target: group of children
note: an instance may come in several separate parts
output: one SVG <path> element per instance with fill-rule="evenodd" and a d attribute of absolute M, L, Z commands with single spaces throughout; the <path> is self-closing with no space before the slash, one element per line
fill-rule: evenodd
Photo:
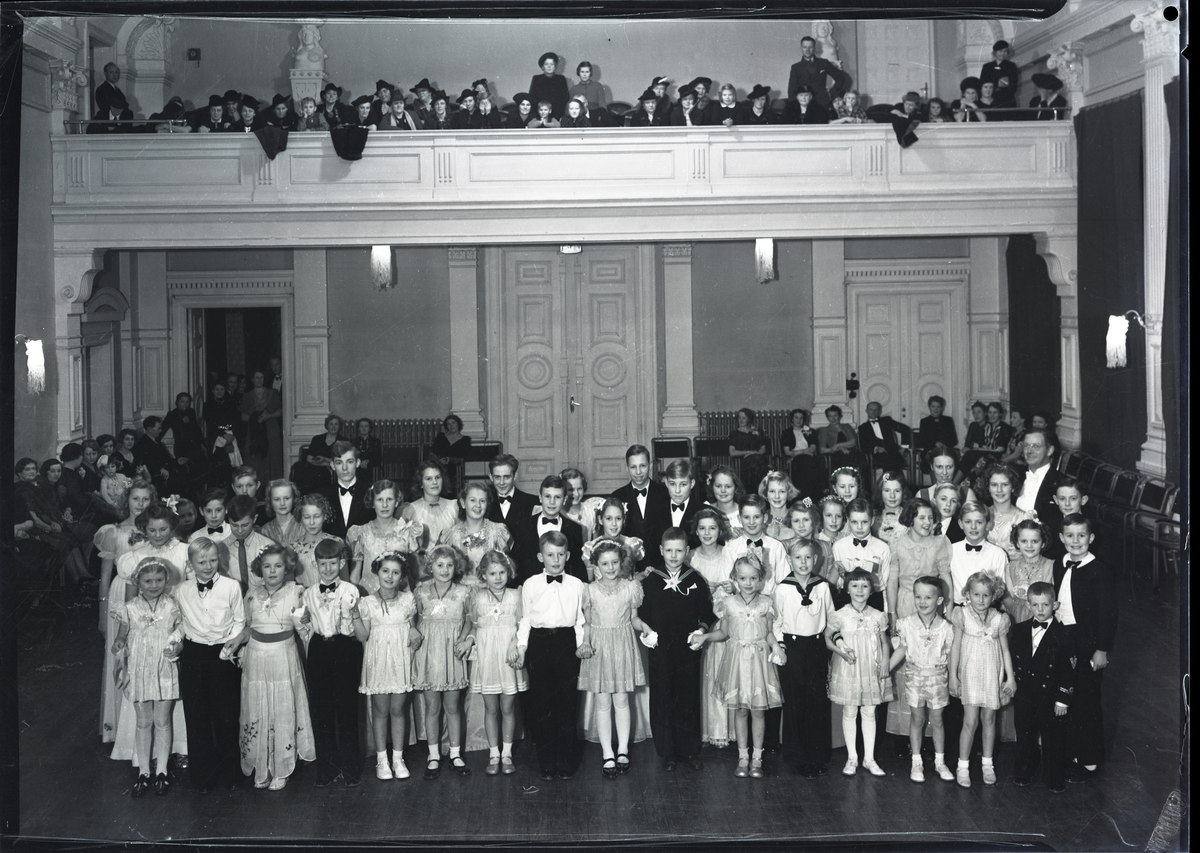
<path fill-rule="evenodd" d="M 217 784 L 282 789 L 300 761 L 316 763 L 316 785 L 361 783 L 357 694 L 370 696 L 368 716 L 378 779 L 408 778 L 403 751 L 421 732 L 408 733 L 409 705 L 428 745 L 425 779 L 441 774 L 443 733 L 455 774 L 472 774 L 462 754 L 463 692 L 482 695 L 490 775 L 512 775 L 519 695 L 542 779 L 571 779 L 579 768 L 579 693 L 590 693 L 606 779 L 630 770 L 631 695 L 648 686 L 650 727 L 664 770 L 701 767 L 701 743 L 738 743 L 737 777 L 762 778 L 764 750 L 781 744 L 785 763 L 809 779 L 825 775 L 832 747 L 831 705 L 838 705 L 848 757 L 842 773 L 885 775 L 875 758 L 878 705 L 889 703 L 888 729 L 910 738 L 913 782 L 925 781 L 921 747 L 929 724 L 938 777 L 970 786 L 969 759 L 977 728 L 982 730 L 984 784 L 995 784 L 994 749 L 999 709 L 1015 704 L 1016 784 L 1029 784 L 1040 758 L 1049 789 L 1090 778 L 1104 755 L 1100 687 L 1116 627 L 1116 601 L 1109 569 L 1090 552 L 1090 522 L 1072 513 L 1055 525 L 1066 553 L 1045 572 L 1046 527 L 1028 519 L 1012 528 L 1017 567 L 988 539 L 992 508 L 973 502 L 949 507 L 963 539 L 949 544 L 933 503 L 882 483 L 879 510 L 860 497 L 856 470 L 839 469 L 819 505 L 798 497 L 786 475 L 772 471 L 755 494 L 743 495 L 731 469 L 710 472 L 711 503 L 699 501 L 690 462 L 673 462 L 662 484 L 649 482 L 649 452 L 637 445 L 627 455 L 632 482 L 596 509 L 595 537 L 584 544 L 563 504 L 570 484 L 553 475 L 543 482 L 530 516 L 497 515 L 514 530 L 514 556 L 492 549 L 476 559 L 448 544 L 382 552 L 351 582 L 352 555 L 344 540 L 321 530 L 330 510 L 321 495 L 298 497 L 288 481 L 273 481 L 265 493 L 276 518 L 263 525 L 253 471 L 239 471 L 237 497 L 215 488 L 199 496 L 204 523 L 186 546 L 177 539 L 178 517 L 140 480 L 127 491 L 136 532 L 104 528 L 96 539 L 115 574 L 101 601 L 112 600 L 104 699 L 115 731 L 131 731 L 135 797 L 170 790 L 173 754 L 189 756 L 193 782 L 203 792 Z M 956 770 L 946 764 L 946 709 L 958 705 L 963 715 Z M 515 461 L 492 466 L 500 503 L 516 506 Z"/>

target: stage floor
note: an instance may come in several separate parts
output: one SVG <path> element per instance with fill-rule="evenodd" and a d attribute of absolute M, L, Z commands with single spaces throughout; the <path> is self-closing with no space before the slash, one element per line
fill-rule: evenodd
<path fill-rule="evenodd" d="M 464 780 L 445 768 L 437 781 L 419 779 L 424 748 L 410 748 L 408 764 L 418 775 L 407 781 L 378 781 L 365 763 L 362 787 L 315 789 L 313 767 L 303 768 L 282 792 L 247 790 L 199 795 L 183 781 L 165 798 L 130 799 L 131 765 L 111 760 L 97 733 L 102 640 L 96 628 L 96 600 L 73 600 L 65 613 L 37 611 L 17 624 L 20 758 L 19 834 L 37 838 L 195 842 L 207 839 L 292 839 L 341 844 L 372 841 L 486 843 L 695 843 L 784 841 L 803 846 L 835 842 L 966 846 L 971 843 L 1025 845 L 1060 850 L 1144 850 L 1169 793 L 1179 785 L 1180 753 L 1180 623 L 1178 598 L 1140 592 L 1135 600 L 1124 590 L 1117 650 L 1103 686 L 1111 755 L 1099 779 L 1052 796 L 1040 783 L 1022 789 L 1011 784 L 1012 744 L 1001 745 L 997 754 L 998 786 L 983 788 L 976 760 L 971 790 L 940 781 L 928 766 L 924 786 L 908 781 L 906 760 L 895 757 L 886 741 L 877 752 L 888 777 L 840 776 L 845 750 L 835 750 L 829 776 L 812 782 L 790 773 L 777 756 L 768 756 L 765 780 L 735 779 L 736 751 L 705 747 L 703 772 L 661 770 L 651 740 L 633 746 L 633 771 L 613 781 L 601 778 L 599 746 L 586 743 L 581 773 L 572 781 L 541 782 L 529 746 L 516 745 L 517 775 L 485 777 L 486 751 L 466 754 L 475 774 Z"/>

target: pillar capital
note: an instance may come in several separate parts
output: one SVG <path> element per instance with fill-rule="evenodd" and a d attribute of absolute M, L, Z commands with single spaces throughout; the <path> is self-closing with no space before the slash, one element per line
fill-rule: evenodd
<path fill-rule="evenodd" d="M 1078 280 L 1078 242 L 1075 234 L 1066 235 L 1041 233 L 1034 235 L 1038 254 L 1045 259 L 1050 279 L 1056 286 L 1059 297 L 1074 298 L 1077 294 Z"/>
<path fill-rule="evenodd" d="M 690 264 L 692 255 L 692 243 L 666 243 L 661 246 L 664 263 L 681 264 Z"/>
<path fill-rule="evenodd" d="M 1164 0 L 1152 0 L 1139 11 L 1134 13 L 1130 26 L 1132 30 L 1143 34 L 1143 62 L 1147 64 L 1169 63 L 1173 70 L 1172 76 L 1178 73 L 1180 47 L 1179 42 L 1179 17 L 1172 21 L 1167 20 L 1164 14 L 1165 9 L 1172 4 Z"/>

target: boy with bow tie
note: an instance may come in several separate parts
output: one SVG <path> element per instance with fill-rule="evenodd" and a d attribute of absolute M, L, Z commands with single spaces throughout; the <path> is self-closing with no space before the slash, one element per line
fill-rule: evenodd
<path fill-rule="evenodd" d="M 582 558 L 584 536 L 582 526 L 562 514 L 567 487 L 567 482 L 557 475 L 550 475 L 543 480 L 539 489 L 541 511 L 534 515 L 527 515 L 513 523 L 510 528 L 513 534 L 513 555 L 517 564 L 518 576 L 516 580 L 518 584 L 540 573 L 542 568 L 542 537 L 549 532 L 559 533 L 565 537 L 569 553 L 565 559 L 565 571 L 585 584 L 589 580 L 587 570 Z"/>
<path fill-rule="evenodd" d="M 520 462 L 509 454 L 500 454 L 488 463 L 489 475 L 495 494 L 494 499 L 490 502 L 486 517 L 489 521 L 506 524 L 511 534 L 515 533 L 516 527 L 538 507 L 538 500 L 535 496 L 519 489 L 515 484 Z"/>
<path fill-rule="evenodd" d="M 785 548 L 780 541 L 765 535 L 765 523 L 769 506 L 766 500 L 758 494 L 752 493 L 739 500 L 739 516 L 742 526 L 740 532 L 735 528 L 736 535 L 725 544 L 726 557 L 733 561 L 748 553 L 753 553 L 766 570 L 762 595 L 772 596 L 777 583 L 790 574 L 790 566 Z"/>
<path fill-rule="evenodd" d="M 651 479 L 651 453 L 644 445 L 634 444 L 627 449 L 625 456 L 631 482 L 613 491 L 612 496 L 622 502 L 626 508 L 623 535 L 636 537 L 647 543 L 659 542 L 666 528 L 671 527 L 670 498 L 666 486 Z M 636 565 L 639 572 L 644 571 L 650 564 L 646 558 Z"/>
<path fill-rule="evenodd" d="M 1053 584 L 1035 581 L 1027 590 L 1027 601 L 1034 618 L 1013 626 L 1008 640 L 1018 687 L 1014 699 L 1017 741 L 1017 753 L 1014 765 L 1014 785 L 1026 786 L 1032 783 L 1039 759 L 1039 741 L 1043 779 L 1052 793 L 1065 792 L 1068 714 L 1073 698 L 1077 663 L 1073 629 L 1057 621 L 1053 616 L 1059 608 Z"/>
<path fill-rule="evenodd" d="M 716 620 L 708 587 L 702 576 L 686 565 L 687 533 L 674 526 L 661 535 L 661 568 L 651 568 L 643 582 L 644 600 L 637 614 L 656 637 L 649 655 L 650 724 L 655 747 L 666 772 L 674 771 L 678 761 L 695 770 L 701 770 L 700 694 L 701 668 L 700 644 L 693 644 L 694 634 L 707 632 Z"/>
<path fill-rule="evenodd" d="M 1008 561 L 1006 551 L 985 540 L 992 526 L 991 508 L 976 502 L 968 501 L 959 510 L 958 521 L 965 538 L 951 544 L 951 564 L 950 597 L 954 606 L 965 606 L 964 588 L 969 577 L 976 572 L 985 572 L 1002 581 Z M 947 607 L 947 618 L 952 608 Z"/>
<path fill-rule="evenodd" d="M 690 548 L 698 547 L 700 543 L 698 538 L 692 530 L 694 516 L 705 505 L 697 498 L 692 495 L 695 485 L 695 479 L 691 462 L 686 459 L 678 459 L 671 462 L 666 469 L 664 478 L 668 494 L 670 526 L 689 531 L 688 542 Z"/>
<path fill-rule="evenodd" d="M 862 569 L 872 574 L 874 578 L 875 590 L 868 600 L 868 605 L 890 616 L 893 603 L 886 601 L 885 591 L 890 574 L 890 548 L 883 540 L 871 534 L 873 515 L 870 503 L 865 498 L 857 498 L 849 504 L 846 510 L 848 534 L 832 545 L 832 557 L 840 571 L 834 597 L 835 609 L 849 604 L 849 598 L 842 588 L 845 574 L 855 569 Z"/>
<path fill-rule="evenodd" d="M 330 453 L 336 481 L 321 491 L 329 502 L 333 511 L 331 518 L 326 519 L 324 531 L 344 539 L 350 527 L 366 524 L 374 520 L 374 512 L 371 504 L 367 504 L 366 497 L 371 485 L 365 477 L 358 478 L 358 448 L 349 441 L 339 440 L 333 444 Z"/>

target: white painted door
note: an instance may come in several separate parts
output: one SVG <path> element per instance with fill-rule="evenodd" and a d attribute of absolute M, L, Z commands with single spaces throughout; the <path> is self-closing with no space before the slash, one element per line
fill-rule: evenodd
<path fill-rule="evenodd" d="M 589 247 L 577 255 L 559 255 L 554 248 L 500 249 L 502 316 L 501 382 L 495 388 L 503 398 L 504 421 L 499 431 L 506 449 L 520 460 L 519 480 L 523 488 L 534 489 L 543 477 L 569 466 L 578 467 L 588 476 L 590 492 L 608 492 L 625 482 L 624 452 L 631 443 L 646 440 L 642 422 L 648 407 L 642 393 L 649 384 L 638 368 L 643 324 L 638 311 L 641 268 L 638 247 Z"/>
<path fill-rule="evenodd" d="M 932 22 L 915 20 L 872 20 L 858 23 L 862 39 L 859 50 L 861 79 L 854 82 L 860 92 L 869 95 L 873 104 L 893 104 L 899 102 L 908 90 L 922 92 L 922 86 L 931 86 L 934 74 L 933 31 Z"/>

